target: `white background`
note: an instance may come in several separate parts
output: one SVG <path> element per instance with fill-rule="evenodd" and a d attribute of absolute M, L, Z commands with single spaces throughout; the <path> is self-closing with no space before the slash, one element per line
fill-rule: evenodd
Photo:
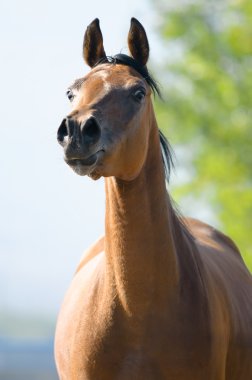
<path fill-rule="evenodd" d="M 108 55 L 127 51 L 126 41 L 131 15 L 139 18 L 147 30 L 153 58 L 158 43 L 154 34 L 155 20 L 148 2 L 129 0 L 121 2 L 117 0 L 96 1 L 24 0 L 9 0 L 1 3 L 0 10 L 1 71 L 0 69 L 1 97 L 1 147 L 0 151 L 1 173 L 0 198 L 1 216 L 0 241 L 0 308 L 5 314 L 9 314 L 50 315 L 54 318 L 82 253 L 85 248 L 103 233 L 104 213 L 104 202 L 103 181 L 93 182 L 89 179 L 77 176 L 63 162 L 61 149 L 56 142 L 56 131 L 62 119 L 70 109 L 65 94 L 67 85 L 75 79 L 84 75 L 88 70 L 82 59 L 82 40 L 86 26 L 96 17 L 100 18 L 106 51 Z"/>

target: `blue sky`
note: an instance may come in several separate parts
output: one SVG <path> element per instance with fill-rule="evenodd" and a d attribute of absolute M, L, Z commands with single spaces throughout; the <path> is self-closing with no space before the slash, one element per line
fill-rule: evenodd
<path fill-rule="evenodd" d="M 0 4 L 1 76 L 1 177 L 0 196 L 1 218 L 0 241 L 0 309 L 6 313 L 19 313 L 56 315 L 64 294 L 83 250 L 103 232 L 104 210 L 103 181 L 94 182 L 89 179 L 76 176 L 63 162 L 61 150 L 56 141 L 56 131 L 62 119 L 70 109 L 65 94 L 67 86 L 72 80 L 85 74 L 89 70 L 82 60 L 81 51 L 83 35 L 86 27 L 96 16 L 100 18 L 107 54 L 112 54 L 122 51 L 127 52 L 127 35 L 131 16 L 135 16 L 143 23 L 147 30 L 152 52 L 156 49 L 156 38 L 153 31 L 156 21 L 148 1 L 137 2 L 132 0 L 122 2 L 115 0 L 86 2 L 88 1 L 10 0 Z"/>

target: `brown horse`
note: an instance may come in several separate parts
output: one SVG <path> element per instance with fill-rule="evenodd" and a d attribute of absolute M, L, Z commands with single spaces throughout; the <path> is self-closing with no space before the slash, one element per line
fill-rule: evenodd
<path fill-rule="evenodd" d="M 132 19 L 128 39 L 131 56 L 120 54 L 113 57 L 106 57 L 98 18 L 88 26 L 84 39 L 83 52 L 85 60 L 92 69 L 84 78 L 76 80 L 67 93 L 73 107 L 72 112 L 63 121 L 58 131 L 58 141 L 63 146 L 66 162 L 78 175 L 88 175 L 94 179 L 105 176 L 106 202 L 105 235 L 88 250 L 81 261 L 65 299 L 58 319 L 55 348 L 57 366 L 60 379 L 76 380 L 252 380 L 252 278 L 245 266 L 238 249 L 230 239 L 212 227 L 199 221 L 180 217 L 173 207 L 166 189 L 166 178 L 172 161 L 168 143 L 158 129 L 151 100 L 151 91 L 159 91 L 146 66 L 149 54 L 149 46 L 144 28 L 136 19 Z"/>

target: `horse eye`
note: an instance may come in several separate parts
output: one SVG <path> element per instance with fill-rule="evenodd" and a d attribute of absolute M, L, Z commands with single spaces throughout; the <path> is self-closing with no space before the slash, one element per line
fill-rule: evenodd
<path fill-rule="evenodd" d="M 142 90 L 137 90 L 134 94 L 135 99 L 140 102 L 141 101 L 142 101 L 145 96 L 146 95 L 144 90 L 140 89 Z"/>
<path fill-rule="evenodd" d="M 73 90 L 68 89 L 66 93 L 67 96 L 70 101 L 72 101 L 74 99 L 74 95 L 72 91 Z"/>

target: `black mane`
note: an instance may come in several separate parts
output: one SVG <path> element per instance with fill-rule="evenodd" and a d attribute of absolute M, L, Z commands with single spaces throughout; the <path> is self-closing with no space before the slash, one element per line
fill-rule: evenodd
<path fill-rule="evenodd" d="M 169 182 L 170 174 L 171 171 L 174 167 L 174 153 L 172 148 L 165 136 L 162 132 L 163 131 L 159 130 L 160 143 L 161 147 L 162 157 L 163 163 L 164 165 L 165 175 L 167 182 Z"/>
<path fill-rule="evenodd" d="M 143 77 L 151 88 L 155 96 L 156 93 L 159 97 L 161 97 L 161 93 L 158 85 L 154 78 L 151 75 L 148 70 L 146 66 L 143 66 L 140 64 L 133 58 L 125 54 L 117 54 L 113 56 L 108 56 L 103 58 L 97 62 L 96 66 L 103 63 L 120 64 L 132 67 L 133 68 Z"/>

